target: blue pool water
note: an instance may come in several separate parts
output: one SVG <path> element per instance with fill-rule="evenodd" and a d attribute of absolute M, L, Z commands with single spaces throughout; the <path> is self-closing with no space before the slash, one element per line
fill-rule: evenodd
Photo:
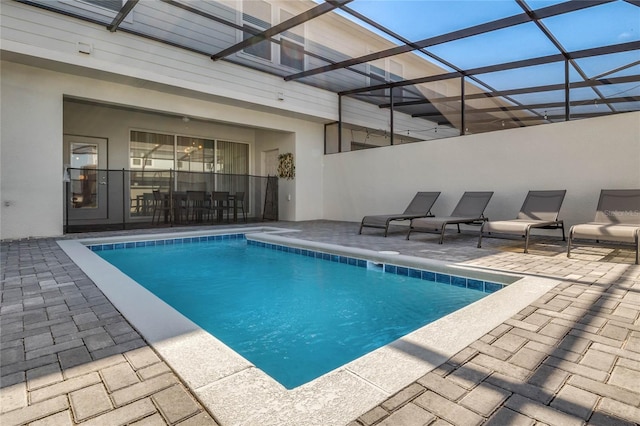
<path fill-rule="evenodd" d="M 485 296 L 483 292 L 385 272 L 375 267 L 366 268 L 260 247 L 239 239 L 97 251 L 99 255 L 250 361 L 289 389 L 299 386 Z"/>

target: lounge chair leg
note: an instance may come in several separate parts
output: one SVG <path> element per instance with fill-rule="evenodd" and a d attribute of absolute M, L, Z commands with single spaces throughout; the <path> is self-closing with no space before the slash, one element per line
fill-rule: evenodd
<path fill-rule="evenodd" d="M 461 232 L 460 229 L 460 224 L 457 224 L 457 232 L 460 233 Z"/>
<path fill-rule="evenodd" d="M 477 248 L 481 248 L 481 244 L 483 235 L 483 230 L 485 225 L 488 221 L 488 219 L 487 219 L 485 220 L 484 220 L 480 228 L 479 237 L 478 241 Z"/>
<path fill-rule="evenodd" d="M 363 225 L 362 223 L 361 223 L 358 234 L 361 234 L 362 233 Z"/>
<path fill-rule="evenodd" d="M 385 228 L 384 237 L 387 237 L 388 231 L 390 225 L 391 219 L 388 219 L 385 224 Z"/>
<path fill-rule="evenodd" d="M 565 231 L 563 222 L 561 222 L 562 237 L 562 241 L 566 241 L 565 235 Z"/>
<path fill-rule="evenodd" d="M 443 244 L 443 240 L 446 227 L 447 226 L 443 226 L 442 229 L 440 237 L 439 244 Z"/>
<path fill-rule="evenodd" d="M 406 236 L 406 240 L 409 240 L 410 239 L 411 229 L 410 227 L 409 230 Z"/>
<path fill-rule="evenodd" d="M 528 229 L 525 235 L 525 242 L 524 253 L 526 254 L 528 253 L 529 237 L 529 231 Z"/>

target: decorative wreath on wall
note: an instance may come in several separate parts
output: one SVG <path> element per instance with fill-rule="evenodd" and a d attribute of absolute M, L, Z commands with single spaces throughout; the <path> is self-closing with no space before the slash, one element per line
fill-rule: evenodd
<path fill-rule="evenodd" d="M 295 168 L 293 154 L 291 153 L 285 153 L 278 156 L 279 161 L 278 170 L 278 178 L 284 178 L 291 181 L 295 176 Z"/>

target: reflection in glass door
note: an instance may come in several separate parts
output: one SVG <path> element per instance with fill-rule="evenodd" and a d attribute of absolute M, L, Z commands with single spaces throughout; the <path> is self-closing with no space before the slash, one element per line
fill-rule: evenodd
<path fill-rule="evenodd" d="M 72 142 L 70 145 L 70 168 L 71 196 L 72 208 L 98 208 L 98 203 L 97 192 L 98 144 L 93 144 Z"/>
<path fill-rule="evenodd" d="M 70 219 L 94 219 L 107 217 L 107 194 L 108 188 L 106 159 L 107 155 L 107 141 L 104 139 L 65 135 L 65 155 L 69 181 L 68 190 L 68 201 L 67 206 Z"/>

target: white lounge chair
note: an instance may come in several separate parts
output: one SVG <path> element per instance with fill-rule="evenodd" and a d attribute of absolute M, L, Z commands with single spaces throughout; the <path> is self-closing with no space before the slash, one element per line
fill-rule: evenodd
<path fill-rule="evenodd" d="M 640 189 L 618 189 L 616 190 L 602 190 L 600 196 L 594 221 L 588 223 L 573 225 L 570 230 L 568 242 L 567 257 L 570 257 L 572 245 L 575 239 L 584 239 L 600 241 L 625 242 L 634 244 L 636 252 L 635 263 L 639 265 L 640 249 Z"/>
<path fill-rule="evenodd" d="M 499 221 L 489 221 L 484 223 L 481 228 L 477 247 L 480 249 L 483 235 L 491 233 L 514 234 L 523 236 L 525 239 L 524 253 L 528 253 L 529 239 L 531 230 L 536 228 L 541 229 L 562 229 L 562 240 L 565 241 L 564 222 L 558 219 L 560 209 L 566 194 L 566 190 L 544 190 L 542 191 L 529 191 L 521 208 L 516 219 Z"/>

